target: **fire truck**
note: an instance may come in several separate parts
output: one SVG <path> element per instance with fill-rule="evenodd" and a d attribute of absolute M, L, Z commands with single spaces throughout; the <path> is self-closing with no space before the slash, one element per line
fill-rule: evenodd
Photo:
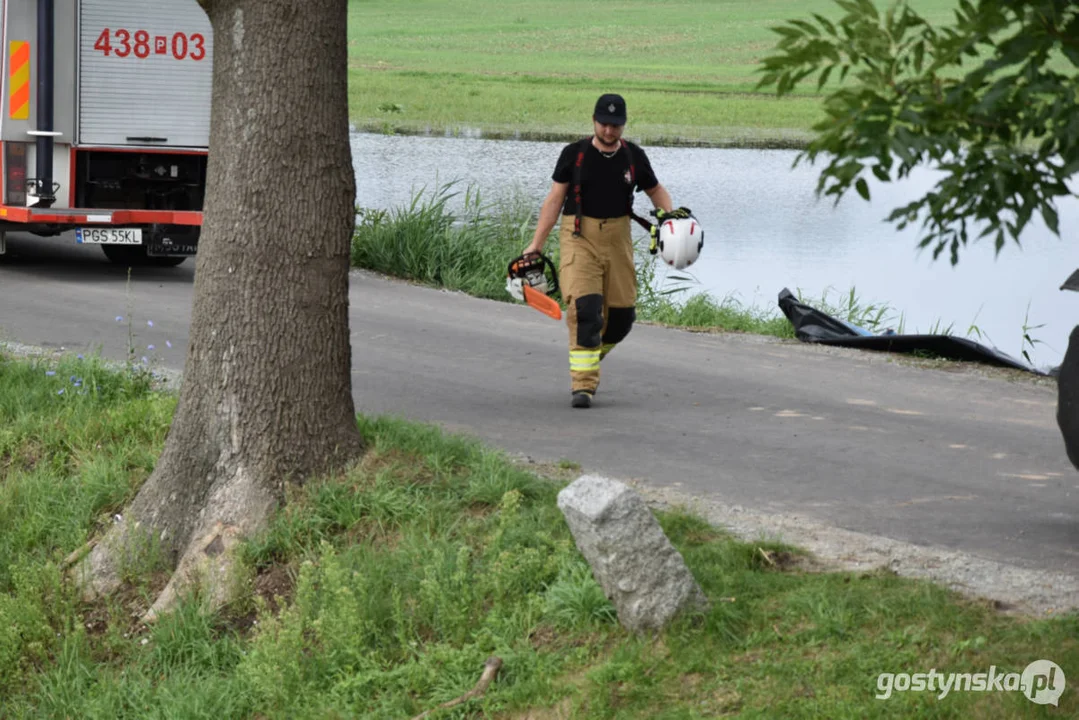
<path fill-rule="evenodd" d="M 128 265 L 175 265 L 196 253 L 202 218 L 208 149 L 212 68 L 212 34 L 208 17 L 196 0 L 2 0 L 2 113 L 0 117 L 0 254 L 5 253 L 7 233 L 18 232 L 47 237 L 67 234 L 77 243 L 98 245 L 110 261 Z"/>

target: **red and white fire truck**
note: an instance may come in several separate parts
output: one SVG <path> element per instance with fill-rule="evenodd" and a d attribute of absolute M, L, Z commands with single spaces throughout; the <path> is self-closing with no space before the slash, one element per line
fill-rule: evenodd
<path fill-rule="evenodd" d="M 6 252 L 6 233 L 23 232 L 45 237 L 71 232 L 74 242 L 100 245 L 106 256 L 116 263 L 174 265 L 195 253 L 202 221 L 209 131 L 212 65 L 212 37 L 209 19 L 196 0 L 2 0 L 2 114 L 0 118 L 0 253 Z"/>

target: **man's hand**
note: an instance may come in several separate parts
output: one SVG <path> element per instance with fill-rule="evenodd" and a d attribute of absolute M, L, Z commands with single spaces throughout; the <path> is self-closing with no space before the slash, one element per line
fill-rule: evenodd
<path fill-rule="evenodd" d="M 658 207 L 653 213 L 660 223 L 670 219 L 689 219 L 692 215 L 692 211 L 688 208 L 683 206 L 670 211 L 665 211 Z"/>
<path fill-rule="evenodd" d="M 531 245 L 513 262 L 513 270 L 522 276 L 529 271 L 537 268 L 542 269 L 543 265 L 542 257 L 539 251 L 535 249 Z"/>

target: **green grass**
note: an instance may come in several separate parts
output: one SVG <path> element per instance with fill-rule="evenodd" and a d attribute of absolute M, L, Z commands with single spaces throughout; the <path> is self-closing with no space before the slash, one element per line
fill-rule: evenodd
<path fill-rule="evenodd" d="M 531 239 L 534 209 L 523 199 L 504 198 L 487 205 L 473 188 L 462 188 L 459 182 L 450 182 L 428 190 L 422 189 L 416 192 L 409 206 L 390 210 L 361 209 L 358 214 L 351 249 L 352 265 L 449 289 L 464 291 L 479 297 L 506 300 L 505 278 L 509 261 L 520 253 Z M 455 213 L 447 205 L 462 193 L 463 212 Z"/>
<path fill-rule="evenodd" d="M 147 377 L 140 375 L 121 377 L 97 360 L 68 358 L 60 362 L 16 362 L 0 356 L 0 501 L 0 518 L 5 529 L 0 535 L 0 588 L 10 584 L 19 570 L 19 560 L 45 561 L 48 548 L 72 545 L 86 534 L 78 518 L 105 509 L 119 509 L 155 460 L 154 434 L 171 413 L 168 401 L 149 395 Z"/>
<path fill-rule="evenodd" d="M 810 127 L 823 117 L 814 83 L 781 100 L 757 89 L 759 60 L 772 52 L 779 37 L 769 28 L 816 12 L 835 20 L 843 11 L 831 0 L 760 0 L 756 1 L 628 0 L 605 2 L 566 0 L 462 0 L 450 3 L 427 0 L 353 0 L 349 7 L 350 117 L 360 129 L 388 132 L 453 132 L 470 127 L 493 137 L 556 138 L 575 136 L 588 127 L 594 101 L 601 92 L 614 91 L 624 93 L 629 107 L 628 137 L 654 144 L 674 144 L 795 146 L 805 141 Z M 956 0 L 918 0 L 910 4 L 936 23 L 951 21 Z"/>
<path fill-rule="evenodd" d="M 942 701 L 927 693 L 898 693 L 886 701 L 875 700 L 876 678 L 880 672 L 948 672 L 1019 671 L 1036 658 L 1052 659 L 1072 678 L 1079 674 L 1079 617 L 1010 618 L 924 582 L 901 579 L 889 573 L 813 573 L 800 569 L 794 548 L 738 541 L 684 511 L 660 513 L 660 522 L 713 602 L 704 618 L 684 618 L 659 635 L 639 639 L 624 632 L 579 554 L 554 501 L 562 481 L 536 477 L 489 447 L 424 426 L 390 418 L 358 419 L 370 449 L 355 469 L 297 489 L 266 531 L 245 545 L 243 556 L 251 592 L 225 611 L 207 614 L 194 596 L 150 629 L 136 623 L 164 577 L 153 554 L 129 565 L 123 590 L 106 602 L 83 604 L 61 577 L 59 562 L 119 510 L 150 472 L 167 430 L 175 398 L 91 364 L 99 391 L 66 398 L 44 364 L 4 359 L 0 361 L 0 513 L 0 718 L 407 718 L 472 689 L 488 655 L 499 655 L 505 665 L 485 697 L 435 717 L 521 718 L 544 707 L 580 718 L 827 717 L 1067 717 L 1079 713 L 1079 693 L 1069 687 L 1059 709 L 1034 706 L 1017 693 L 954 693 Z M 67 359 L 57 367 L 66 379 L 84 367 Z M 573 478 L 574 462 L 564 459 L 551 471 Z"/>

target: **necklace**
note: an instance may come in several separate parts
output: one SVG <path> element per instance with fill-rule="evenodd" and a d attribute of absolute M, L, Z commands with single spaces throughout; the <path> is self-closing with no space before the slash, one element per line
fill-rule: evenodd
<path fill-rule="evenodd" d="M 621 143 L 616 144 L 615 150 L 608 152 L 602 150 L 596 143 L 598 140 L 598 138 L 593 138 L 592 144 L 595 148 L 602 156 L 606 158 L 611 158 L 615 156 L 621 148 Z"/>
<path fill-rule="evenodd" d="M 604 158 L 614 158 L 618 151 L 622 149 L 622 142 L 615 142 L 614 150 L 610 152 L 606 152 L 596 143 L 600 141 L 599 137 L 592 137 L 592 147 L 597 149 Z"/>

